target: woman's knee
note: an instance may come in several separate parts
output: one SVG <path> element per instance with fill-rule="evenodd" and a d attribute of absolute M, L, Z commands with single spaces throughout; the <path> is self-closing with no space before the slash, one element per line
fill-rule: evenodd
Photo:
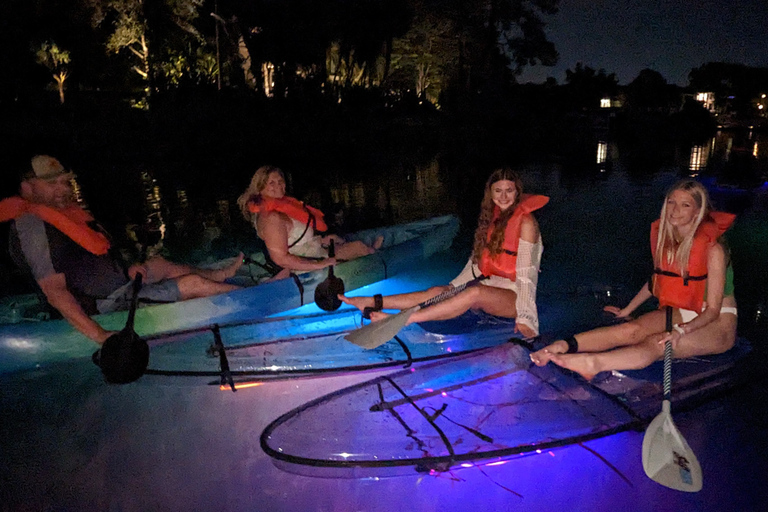
<path fill-rule="evenodd" d="M 726 352 L 731 349 L 735 345 L 736 339 L 736 334 L 735 330 L 728 330 L 717 337 L 715 344 L 713 346 L 712 354 L 721 354 Z"/>
<path fill-rule="evenodd" d="M 636 321 L 630 321 L 614 326 L 617 336 L 618 336 L 633 343 L 637 343 L 642 341 L 646 338 L 648 334 L 644 328 Z"/>

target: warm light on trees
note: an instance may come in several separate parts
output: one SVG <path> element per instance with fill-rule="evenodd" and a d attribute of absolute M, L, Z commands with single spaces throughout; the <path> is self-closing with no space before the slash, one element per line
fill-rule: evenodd
<path fill-rule="evenodd" d="M 51 72 L 56 83 L 59 94 L 60 104 L 65 103 L 65 82 L 69 75 L 66 65 L 70 62 L 70 52 L 62 49 L 55 42 L 44 42 L 36 51 L 36 58 L 38 63 L 47 67 Z"/>

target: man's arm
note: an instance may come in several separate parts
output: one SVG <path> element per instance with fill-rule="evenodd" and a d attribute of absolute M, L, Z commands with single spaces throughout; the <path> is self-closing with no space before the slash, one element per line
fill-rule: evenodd
<path fill-rule="evenodd" d="M 37 282 L 50 304 L 61 313 L 64 318 L 79 331 L 92 340 L 98 343 L 102 343 L 113 333 L 104 329 L 96 322 L 85 313 L 79 303 L 66 287 L 66 282 L 64 274 L 56 273 L 48 276 L 37 281 Z"/>

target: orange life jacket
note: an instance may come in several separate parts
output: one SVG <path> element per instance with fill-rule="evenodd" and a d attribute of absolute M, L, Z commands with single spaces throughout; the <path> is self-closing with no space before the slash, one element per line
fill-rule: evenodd
<path fill-rule="evenodd" d="M 284 214 L 293 219 L 306 224 L 307 228 L 311 225 L 315 231 L 324 232 L 328 229 L 324 219 L 324 215 L 321 211 L 302 202 L 292 197 L 287 196 L 277 199 L 257 195 L 251 198 L 247 204 L 249 211 L 256 214 L 266 212 L 276 211 Z"/>
<path fill-rule="evenodd" d="M 711 212 L 708 218 L 704 219 L 696 231 L 688 261 L 688 267 L 685 276 L 681 275 L 680 269 L 675 266 L 675 261 L 667 262 L 667 258 L 663 257 L 660 266 L 654 269 L 653 294 L 658 298 L 660 307 L 669 306 L 693 311 L 701 312 L 705 298 L 708 272 L 707 265 L 707 258 L 708 250 L 731 225 L 735 219 L 735 215 L 722 212 Z M 654 261 L 656 261 L 656 246 L 659 234 L 660 218 L 651 225 L 651 245 Z"/>
<path fill-rule="evenodd" d="M 44 205 L 30 202 L 17 196 L 0 201 L 0 222 L 16 219 L 27 213 L 34 215 L 57 229 L 86 250 L 95 255 L 106 255 L 110 247 L 110 242 L 104 234 L 90 227 L 88 223 L 94 220 L 88 212 L 76 205 L 61 209 L 57 209 Z"/>
<path fill-rule="evenodd" d="M 523 194 L 520 202 L 507 223 L 501 252 L 492 256 L 488 248 L 484 248 L 478 265 L 482 274 L 487 276 L 495 275 L 507 278 L 514 281 L 516 277 L 516 261 L 523 216 L 542 207 L 548 203 L 549 198 L 543 195 Z M 489 241 L 494 228 L 495 222 L 501 212 L 497 206 L 494 212 L 494 220 L 488 228 L 487 239 Z"/>

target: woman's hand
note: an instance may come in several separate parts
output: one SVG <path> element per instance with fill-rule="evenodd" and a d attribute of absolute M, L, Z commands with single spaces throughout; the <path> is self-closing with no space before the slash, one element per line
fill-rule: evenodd
<path fill-rule="evenodd" d="M 329 267 L 337 264 L 337 261 L 335 257 L 333 258 L 327 258 L 323 260 L 322 259 L 322 263 L 325 265 L 321 268 Z"/>
<path fill-rule="evenodd" d="M 523 323 L 516 322 L 516 324 L 514 328 L 514 332 L 522 334 L 525 339 L 529 339 L 535 337 L 536 335 L 535 331 L 527 325 Z"/>
<path fill-rule="evenodd" d="M 616 318 L 621 319 L 626 319 L 629 317 L 629 313 L 624 310 L 619 308 L 615 306 L 604 306 L 603 311 L 613 314 Z"/>
<path fill-rule="evenodd" d="M 672 345 L 672 349 L 675 350 L 679 341 L 687 332 L 682 325 L 675 324 L 673 330 L 667 333 L 665 333 L 658 343 L 663 345 L 666 341 L 670 341 Z"/>

